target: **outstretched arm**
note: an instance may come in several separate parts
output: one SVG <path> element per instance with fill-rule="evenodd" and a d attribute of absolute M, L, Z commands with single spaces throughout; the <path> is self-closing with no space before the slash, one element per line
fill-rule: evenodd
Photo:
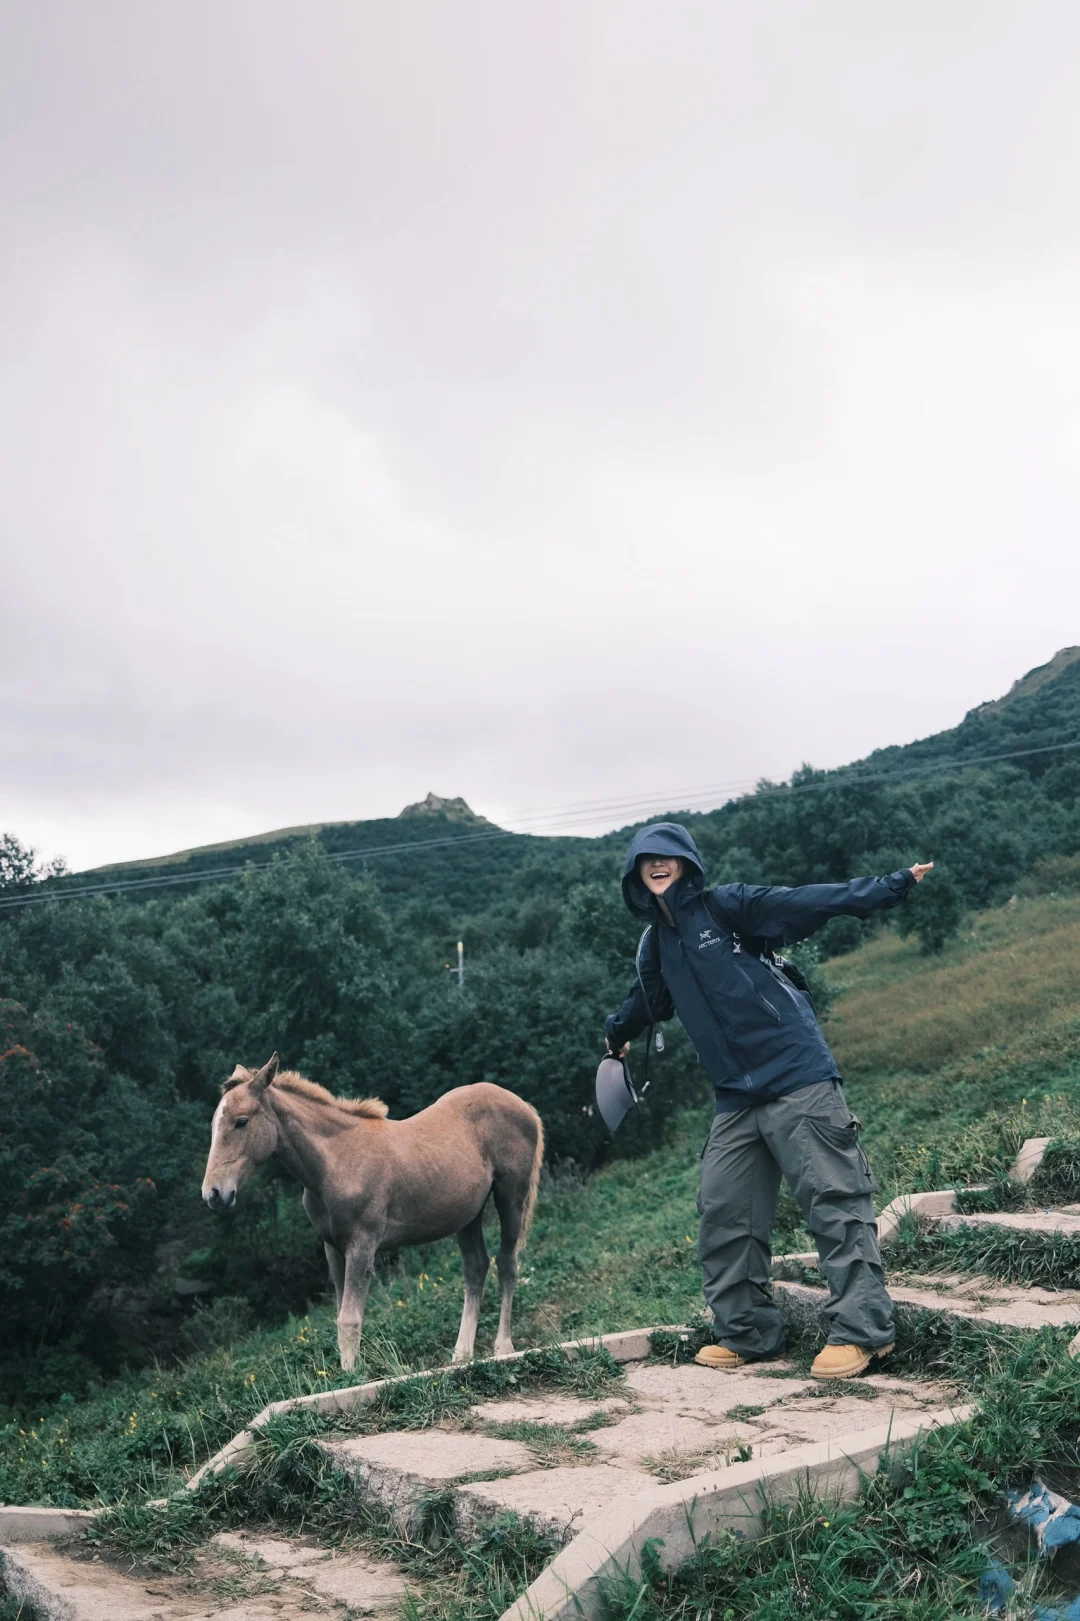
<path fill-rule="evenodd" d="M 740 935 L 793 943 L 809 935 L 832 918 L 843 915 L 865 918 L 873 913 L 898 905 L 934 865 L 928 862 L 881 877 L 856 878 L 846 883 L 810 885 L 791 887 L 738 884 L 719 886 L 712 892 L 713 906 L 734 931 Z"/>

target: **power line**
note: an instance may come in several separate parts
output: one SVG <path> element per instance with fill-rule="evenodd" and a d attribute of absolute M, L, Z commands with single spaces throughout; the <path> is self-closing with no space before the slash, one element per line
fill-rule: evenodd
<path fill-rule="evenodd" d="M 577 824 L 606 818 L 607 813 L 615 814 L 652 809 L 656 807 L 689 809 L 695 800 L 708 799 L 715 804 L 720 796 L 732 797 L 740 789 L 746 794 L 764 779 L 759 775 L 691 789 L 672 790 L 660 795 L 625 797 L 581 802 L 547 811 L 525 811 L 510 815 L 515 824 L 541 823 L 548 827 Z M 926 775 L 939 771 L 1080 748 L 1080 739 L 1071 742 L 981 756 L 955 756 L 918 765 L 895 767 L 875 772 L 858 772 L 856 767 L 827 768 L 817 781 L 760 788 L 751 796 L 755 799 L 853 785 L 863 782 L 891 780 L 912 775 Z"/>
<path fill-rule="evenodd" d="M 1067 743 L 981 756 L 957 756 L 924 764 L 842 776 L 838 774 L 856 769 L 840 767 L 824 773 L 815 781 L 761 788 L 746 796 L 755 802 L 761 799 L 854 786 L 870 782 L 893 781 L 914 776 L 926 776 L 945 771 L 1080 748 L 1080 739 Z M 659 805 L 665 808 L 692 809 L 691 798 L 711 798 L 713 802 L 724 789 L 751 786 L 762 779 L 758 778 L 689 792 L 686 796 L 668 795 L 661 801 L 656 797 L 606 802 L 610 812 L 648 811 Z M 562 822 L 571 825 L 600 816 L 599 810 L 594 817 L 571 817 L 569 813 L 551 812 L 550 825 Z M 517 816 L 516 821 L 526 820 L 525 816 Z"/>
<path fill-rule="evenodd" d="M 946 771 L 1080 749 L 1080 739 L 1071 742 L 980 756 L 959 757 L 876 772 L 841 775 L 843 767 L 812 781 L 761 788 L 748 797 L 751 803 L 774 797 L 935 775 Z M 0 898 L 0 911 L 57 900 L 63 900 L 122 893 L 156 891 L 187 884 L 240 877 L 248 870 L 259 871 L 269 868 L 273 861 L 247 862 L 238 865 L 127 879 L 103 880 L 97 883 Z M 660 797 L 584 802 L 561 811 L 527 813 L 547 823 L 548 836 L 557 836 L 558 824 L 573 826 L 604 814 L 624 814 L 631 820 L 639 819 L 635 812 L 649 814 L 658 808 L 670 810 L 678 799 L 677 809 L 692 809 L 689 799 L 708 798 L 715 802 L 718 795 L 727 793 L 741 781 Z M 325 852 L 326 859 L 336 864 L 370 857 L 455 847 L 508 838 L 531 838 L 545 835 L 498 828 L 478 833 L 354 848 L 343 851 Z"/>
<path fill-rule="evenodd" d="M 236 877 L 249 870 L 261 871 L 271 867 L 273 861 L 249 862 L 228 867 L 197 869 L 193 871 L 130 879 L 104 880 L 96 884 L 51 891 L 47 894 L 18 896 L 0 899 L 0 910 L 57 899 L 84 898 L 95 895 L 121 893 L 133 890 L 156 890 L 189 883 Z M 369 847 L 359 847 L 353 850 L 325 853 L 327 860 L 337 863 L 372 855 L 421 850 L 508 837 L 530 837 L 526 834 L 514 834 L 512 830 L 494 829 L 488 833 Z"/>

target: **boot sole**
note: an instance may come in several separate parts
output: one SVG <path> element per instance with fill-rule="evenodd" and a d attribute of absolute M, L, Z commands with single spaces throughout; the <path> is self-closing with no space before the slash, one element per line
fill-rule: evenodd
<path fill-rule="evenodd" d="M 893 1344 L 865 1354 L 864 1359 L 855 1366 L 836 1371 L 820 1372 L 811 1369 L 811 1376 L 816 1379 L 826 1381 L 836 1379 L 848 1379 L 853 1378 L 864 1372 L 874 1359 L 881 1359 L 887 1356 L 896 1348 Z"/>

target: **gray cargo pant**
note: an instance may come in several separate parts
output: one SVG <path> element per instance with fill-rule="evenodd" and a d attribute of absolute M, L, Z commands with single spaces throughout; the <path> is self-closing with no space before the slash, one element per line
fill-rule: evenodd
<path fill-rule="evenodd" d="M 858 1138 L 858 1127 L 838 1081 L 824 1081 L 758 1106 L 716 1115 L 703 1155 L 698 1209 L 700 1216 L 699 1250 L 706 1303 L 712 1308 L 714 1340 L 748 1358 L 767 1358 L 783 1351 L 784 1324 L 770 1294 L 771 1234 L 782 1176 L 786 1177 L 815 1240 L 831 1296 L 824 1310 L 829 1342 L 877 1349 L 894 1343 L 893 1307 L 885 1287 L 871 1193 L 877 1188 Z"/>

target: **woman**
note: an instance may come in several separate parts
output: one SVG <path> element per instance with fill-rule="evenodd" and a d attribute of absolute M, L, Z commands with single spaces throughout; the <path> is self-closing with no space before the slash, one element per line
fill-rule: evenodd
<path fill-rule="evenodd" d="M 621 1009 L 606 1020 L 607 1047 L 622 1056 L 639 1032 L 678 1013 L 716 1090 L 716 1115 L 701 1161 L 699 1250 L 705 1298 L 712 1311 L 714 1342 L 697 1353 L 697 1362 L 725 1372 L 782 1354 L 784 1325 L 771 1296 L 771 1235 L 781 1178 L 786 1176 L 815 1240 L 830 1293 L 823 1315 L 830 1332 L 811 1369 L 818 1379 L 850 1378 L 894 1348 L 893 1311 L 884 1283 L 871 1194 L 876 1188 L 836 1067 L 809 1000 L 774 960 L 777 948 L 804 938 L 836 915 L 865 916 L 901 903 L 933 863 L 879 877 L 790 888 L 736 884 L 705 888 L 703 861 L 689 832 L 677 823 L 659 823 L 640 831 L 629 846 L 622 886 L 626 905 L 650 924 L 638 945 L 636 982 Z"/>

